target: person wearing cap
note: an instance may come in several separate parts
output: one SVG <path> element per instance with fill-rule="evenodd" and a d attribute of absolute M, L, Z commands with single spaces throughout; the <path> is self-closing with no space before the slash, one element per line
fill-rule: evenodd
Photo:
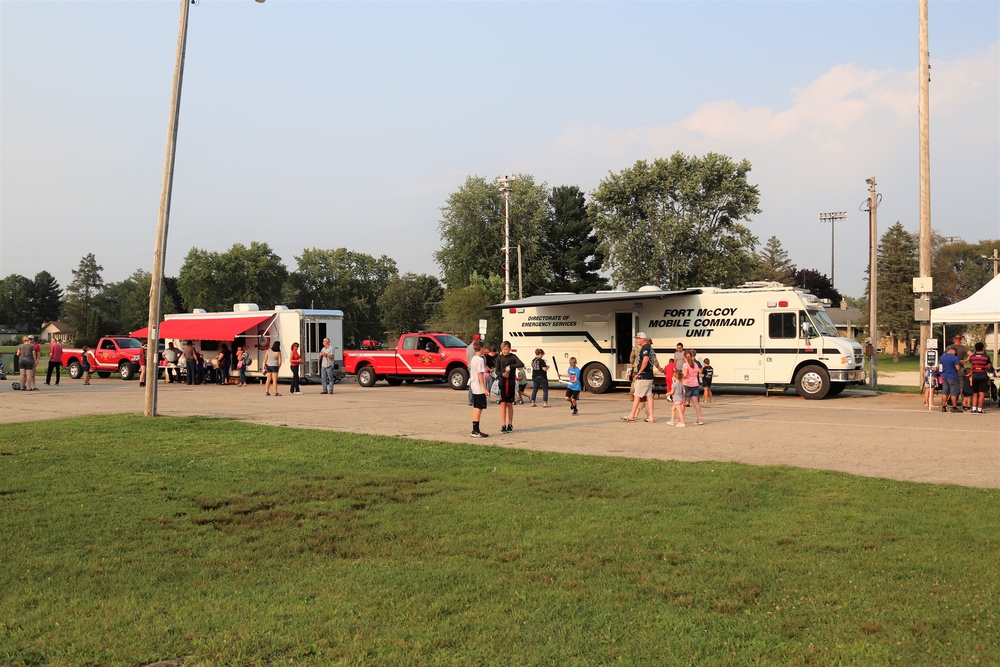
<path fill-rule="evenodd" d="M 636 377 L 632 410 L 628 416 L 622 417 L 622 421 L 632 422 L 636 420 L 642 401 L 642 397 L 646 397 L 646 411 L 648 416 L 644 421 L 654 423 L 654 399 L 652 390 L 653 380 L 653 364 L 651 340 L 644 332 L 640 332 L 636 334 L 636 342 L 640 347 L 638 358 L 639 365 L 636 373 Z"/>
<path fill-rule="evenodd" d="M 952 346 L 955 350 L 955 354 L 960 363 L 964 363 L 969 355 L 969 351 L 967 347 L 962 344 L 963 338 L 961 334 L 956 334 L 953 338 L 953 344 Z"/>

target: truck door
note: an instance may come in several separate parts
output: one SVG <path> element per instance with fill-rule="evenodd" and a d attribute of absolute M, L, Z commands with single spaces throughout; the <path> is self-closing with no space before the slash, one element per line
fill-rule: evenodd
<path fill-rule="evenodd" d="M 435 375 L 439 374 L 443 376 L 445 371 L 444 356 L 439 344 L 432 336 L 422 335 L 410 335 L 403 340 L 403 348 L 400 354 L 399 362 L 406 367 L 399 372 L 406 372 L 417 374 Z"/>
<path fill-rule="evenodd" d="M 797 317 L 795 312 L 780 311 L 767 313 L 764 336 L 762 338 L 762 367 L 764 384 L 786 384 L 792 381 L 792 372 L 797 362 L 798 341 Z"/>

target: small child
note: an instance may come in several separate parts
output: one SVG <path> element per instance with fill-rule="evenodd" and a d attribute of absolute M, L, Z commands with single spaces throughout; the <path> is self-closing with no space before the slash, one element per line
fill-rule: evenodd
<path fill-rule="evenodd" d="M 714 370 L 710 364 L 710 359 L 705 358 L 701 371 L 701 375 L 704 391 L 705 402 L 711 404 L 713 401 L 712 386 L 712 382 L 714 374 Z"/>
<path fill-rule="evenodd" d="M 683 406 L 685 399 L 685 389 L 683 383 L 683 371 L 675 369 L 672 380 L 672 387 L 671 396 L 672 402 L 670 426 L 685 427 Z"/>
<path fill-rule="evenodd" d="M 972 405 L 973 391 L 971 382 L 972 378 L 972 371 L 971 367 L 965 367 L 961 379 L 962 408 L 965 412 L 971 410 Z"/>
<path fill-rule="evenodd" d="M 89 359 L 89 348 L 85 345 L 82 349 L 82 359 L 81 368 L 83 375 L 83 385 L 91 385 L 91 367 Z"/>
<path fill-rule="evenodd" d="M 523 405 L 527 383 L 527 376 L 524 367 L 516 369 L 517 391 L 517 403 Z"/>
<path fill-rule="evenodd" d="M 935 407 L 934 400 L 934 396 L 935 390 L 940 386 L 940 372 L 938 366 L 927 366 L 925 370 L 925 384 L 926 388 L 925 403 L 930 411 Z"/>
<path fill-rule="evenodd" d="M 571 413 L 574 416 L 578 415 L 578 411 L 577 404 L 581 389 L 580 372 L 576 365 L 577 361 L 575 357 L 569 358 L 569 367 L 566 374 L 560 376 L 568 378 L 565 400 L 570 403 Z"/>

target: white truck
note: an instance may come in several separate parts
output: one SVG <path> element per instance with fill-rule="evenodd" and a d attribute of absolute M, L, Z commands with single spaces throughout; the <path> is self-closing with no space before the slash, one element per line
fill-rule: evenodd
<path fill-rule="evenodd" d="M 635 334 L 641 331 L 649 335 L 664 367 L 679 343 L 697 350 L 699 361 L 710 357 L 714 371 L 714 384 L 771 387 L 794 386 L 801 397 L 813 400 L 836 395 L 849 385 L 865 383 L 862 344 L 840 336 L 819 299 L 806 291 L 773 283 L 757 282 L 730 289 L 703 287 L 668 292 L 649 285 L 634 292 L 606 291 L 590 294 L 557 293 L 523 298 L 488 307 L 503 312 L 503 339 L 510 340 L 522 359 L 530 359 L 540 347 L 550 359 L 550 381 L 565 371 L 570 357 L 575 357 L 582 372 L 583 384 L 590 392 L 601 393 L 616 385 L 628 385 L 627 373 Z"/>
<path fill-rule="evenodd" d="M 213 361 L 224 342 L 232 348 L 243 344 L 252 356 L 251 372 L 258 377 L 262 371 L 265 352 L 277 341 L 282 353 L 282 364 L 278 374 L 281 379 L 292 378 L 289 357 L 290 347 L 293 342 L 299 342 L 302 361 L 300 377 L 306 380 L 319 376 L 320 361 L 318 356 L 324 338 L 329 338 L 336 355 L 336 368 L 343 369 L 343 312 L 339 310 L 293 309 L 280 305 L 271 310 L 260 310 L 256 303 L 235 304 L 232 312 L 207 312 L 199 308 L 190 313 L 166 314 L 157 335 L 166 344 L 172 342 L 181 350 L 189 339 L 194 341 L 196 349 L 204 354 L 207 363 Z M 132 332 L 136 338 L 148 338 L 147 328 Z"/>

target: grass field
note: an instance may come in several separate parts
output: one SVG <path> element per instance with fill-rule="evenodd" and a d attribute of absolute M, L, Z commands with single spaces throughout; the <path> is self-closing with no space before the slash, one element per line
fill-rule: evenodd
<path fill-rule="evenodd" d="M 260 426 L 215 419 L 142 418 L 128 415 L 0 426 L 0 665 L 139 665 L 171 659 L 186 665 L 599 665 L 747 665 L 972 665 L 1000 663 L 999 491 L 897 482 L 786 468 L 587 457 Z"/>

